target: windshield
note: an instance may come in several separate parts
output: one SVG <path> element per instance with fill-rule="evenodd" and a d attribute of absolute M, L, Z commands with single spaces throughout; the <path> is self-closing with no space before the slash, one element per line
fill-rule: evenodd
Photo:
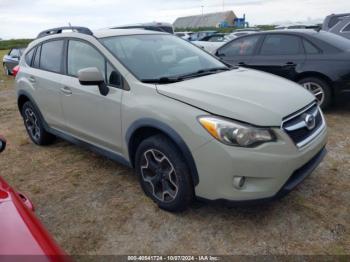
<path fill-rule="evenodd" d="M 227 68 L 223 63 L 200 49 L 184 40 L 172 35 L 139 35 L 117 36 L 100 39 L 101 43 L 141 81 L 145 80 L 176 77 L 191 74 L 201 71 L 212 70 L 218 68 Z"/>

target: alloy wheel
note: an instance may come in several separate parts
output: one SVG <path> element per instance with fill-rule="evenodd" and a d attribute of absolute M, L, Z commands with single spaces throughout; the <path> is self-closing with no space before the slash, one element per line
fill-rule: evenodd
<path fill-rule="evenodd" d="M 173 165 L 169 159 L 161 152 L 154 149 L 150 149 L 145 152 L 142 157 L 141 161 L 141 170 L 142 178 L 148 188 L 148 190 L 154 197 L 163 202 L 169 202 L 173 201 L 176 197 L 178 193 L 178 187 L 179 183 L 177 174 Z"/>
<path fill-rule="evenodd" d="M 325 97 L 325 94 L 323 88 L 318 84 L 314 82 L 306 82 L 302 84 L 303 87 L 309 91 L 315 96 L 318 101 L 319 105 L 322 105 L 324 101 Z"/>
<path fill-rule="evenodd" d="M 26 108 L 24 112 L 24 116 L 25 124 L 32 138 L 36 141 L 40 140 L 40 135 L 41 135 L 37 117 L 31 108 Z"/>

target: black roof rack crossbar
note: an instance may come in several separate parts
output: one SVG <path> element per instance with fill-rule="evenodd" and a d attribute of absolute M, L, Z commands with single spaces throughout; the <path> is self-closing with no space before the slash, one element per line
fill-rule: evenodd
<path fill-rule="evenodd" d="M 85 27 L 72 26 L 68 26 L 66 27 L 60 27 L 56 28 L 48 29 L 39 33 L 37 37 L 38 38 L 56 34 L 60 34 L 65 30 L 71 30 L 71 31 L 80 33 L 88 35 L 93 35 L 92 31 L 89 29 Z"/>

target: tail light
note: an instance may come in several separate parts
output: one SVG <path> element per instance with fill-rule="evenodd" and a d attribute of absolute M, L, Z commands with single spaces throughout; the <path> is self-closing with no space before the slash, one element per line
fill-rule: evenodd
<path fill-rule="evenodd" d="M 20 68 L 18 65 L 16 66 L 12 69 L 12 74 L 15 78 L 18 73 L 20 69 Z"/>

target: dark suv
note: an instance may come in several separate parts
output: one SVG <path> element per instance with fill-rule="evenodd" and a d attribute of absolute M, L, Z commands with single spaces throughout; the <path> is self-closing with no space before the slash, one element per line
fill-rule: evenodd
<path fill-rule="evenodd" d="M 308 30 L 277 30 L 275 31 L 263 32 L 241 37 L 233 40 L 229 42 L 217 50 L 216 55 L 229 64 L 242 66 L 264 71 L 280 76 L 299 83 L 314 94 L 318 100 L 321 108 L 327 108 L 335 98 L 346 93 L 350 93 L 350 41 L 344 38 L 324 31 Z"/>
<path fill-rule="evenodd" d="M 12 75 L 12 71 L 15 66 L 18 65 L 20 58 L 25 49 L 26 48 L 12 48 L 9 52 L 9 53 L 4 56 L 3 59 L 3 65 L 4 71 L 6 75 Z"/>

